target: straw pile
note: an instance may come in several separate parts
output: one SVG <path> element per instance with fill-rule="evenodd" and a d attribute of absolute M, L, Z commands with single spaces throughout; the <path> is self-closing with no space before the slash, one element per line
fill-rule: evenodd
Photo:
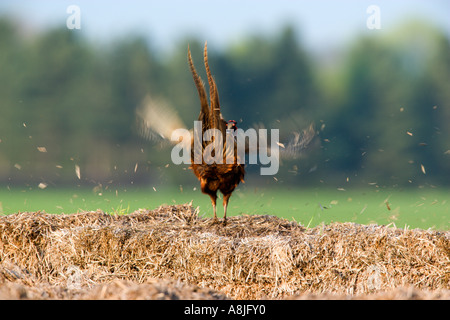
<path fill-rule="evenodd" d="M 351 223 L 338 223 L 307 229 L 297 223 L 272 216 L 248 216 L 230 217 L 226 226 L 215 223 L 210 219 L 199 218 L 196 210 L 189 205 L 163 206 L 153 211 L 140 210 L 128 215 L 110 215 L 100 211 L 63 215 L 52 215 L 38 212 L 14 214 L 0 217 L 0 298 L 59 299 L 256 299 L 374 298 L 450 299 L 450 232 L 399 229 L 375 225 L 359 225 Z"/>

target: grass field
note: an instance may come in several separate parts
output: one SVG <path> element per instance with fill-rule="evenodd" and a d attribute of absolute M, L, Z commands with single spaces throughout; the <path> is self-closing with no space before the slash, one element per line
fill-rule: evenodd
<path fill-rule="evenodd" d="M 294 219 L 305 226 L 314 227 L 321 223 L 342 222 L 354 222 L 362 224 L 374 223 L 384 225 L 392 223 L 399 227 L 446 230 L 450 229 L 450 190 L 428 189 L 405 190 L 391 189 L 322 189 L 318 188 L 304 189 L 275 188 L 269 189 L 257 188 L 244 185 L 236 190 L 230 200 L 228 216 L 245 214 L 274 215 L 288 219 Z M 140 208 L 153 209 L 163 204 L 179 204 L 193 201 L 193 206 L 200 206 L 200 216 L 211 217 L 212 211 L 209 197 L 202 194 L 198 188 L 156 189 L 150 188 L 108 189 L 57 189 L 49 187 L 42 190 L 38 188 L 30 189 L 9 188 L 3 187 L 0 192 L 0 214 L 7 214 L 28 211 L 44 211 L 48 213 L 74 213 L 80 211 L 93 211 L 100 209 L 108 213 L 127 214 Z M 218 216 L 222 217 L 223 211 L 220 198 L 218 204 Z"/>

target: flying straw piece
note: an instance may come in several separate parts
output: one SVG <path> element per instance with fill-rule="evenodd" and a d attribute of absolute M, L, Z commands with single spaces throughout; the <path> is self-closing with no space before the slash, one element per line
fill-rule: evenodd
<path fill-rule="evenodd" d="M 40 182 L 42 183 L 39 183 L 38 187 L 41 189 L 45 189 L 48 185 L 46 183 Z"/>
<path fill-rule="evenodd" d="M 80 168 L 78 165 L 75 165 L 75 172 L 78 179 L 81 179 Z"/>
<path fill-rule="evenodd" d="M 422 163 L 421 166 L 421 172 L 422 170 L 423 174 L 426 174 L 426 171 L 424 166 L 423 165 Z"/>

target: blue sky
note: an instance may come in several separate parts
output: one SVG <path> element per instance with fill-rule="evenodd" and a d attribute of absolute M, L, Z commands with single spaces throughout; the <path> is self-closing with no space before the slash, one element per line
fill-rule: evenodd
<path fill-rule="evenodd" d="M 48 27 L 65 26 L 67 17 L 66 9 L 70 4 L 79 5 L 81 12 L 81 30 L 77 30 L 95 41 L 105 41 L 124 36 L 130 32 L 135 32 L 147 37 L 152 44 L 161 49 L 170 49 L 186 35 L 195 35 L 201 40 L 208 40 L 209 45 L 221 48 L 239 41 L 250 34 L 264 33 L 270 36 L 277 33 L 281 27 L 289 23 L 295 27 L 304 44 L 313 49 L 335 46 L 346 42 L 356 35 L 367 31 L 366 22 L 369 15 L 366 11 L 369 5 L 378 5 L 381 11 L 381 30 L 389 30 L 409 18 L 420 18 L 431 22 L 444 30 L 450 35 L 450 1 L 446 0 L 344 0 L 340 1 L 328 0 L 305 1 L 295 0 L 177 0 L 155 1 L 136 0 L 118 1 L 94 0 L 2 0 L 0 4 L 0 14 L 19 18 L 23 29 L 27 32 L 39 31 Z"/>

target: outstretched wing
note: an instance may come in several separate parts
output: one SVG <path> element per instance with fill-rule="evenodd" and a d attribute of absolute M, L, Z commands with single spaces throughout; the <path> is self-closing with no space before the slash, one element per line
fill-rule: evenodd
<path fill-rule="evenodd" d="M 170 140 L 174 130 L 179 129 L 184 129 L 186 128 L 183 122 L 178 115 L 178 113 L 172 108 L 168 102 L 161 98 L 153 98 L 148 94 L 143 100 L 140 106 L 136 109 L 138 133 L 147 140 L 153 141 Z"/>
<path fill-rule="evenodd" d="M 293 132 L 291 137 L 286 144 L 280 144 L 280 157 L 283 159 L 296 159 L 300 157 L 304 151 L 310 144 L 316 135 L 315 129 L 313 124 L 310 124 L 310 126 L 300 132 Z"/>
<path fill-rule="evenodd" d="M 316 133 L 313 124 L 310 124 L 308 128 L 304 129 L 300 132 L 301 131 L 293 131 L 291 137 L 287 141 L 283 142 L 277 142 L 278 150 L 278 155 L 280 160 L 292 160 L 300 158 L 316 136 Z M 261 150 L 259 148 L 267 148 L 267 153 L 272 154 L 271 146 L 269 142 L 264 135 L 258 135 L 258 146 L 252 147 L 248 145 L 246 140 L 245 152 L 250 155 L 254 155 Z M 255 130 L 264 129 L 264 127 L 262 124 L 253 125 Z"/>

